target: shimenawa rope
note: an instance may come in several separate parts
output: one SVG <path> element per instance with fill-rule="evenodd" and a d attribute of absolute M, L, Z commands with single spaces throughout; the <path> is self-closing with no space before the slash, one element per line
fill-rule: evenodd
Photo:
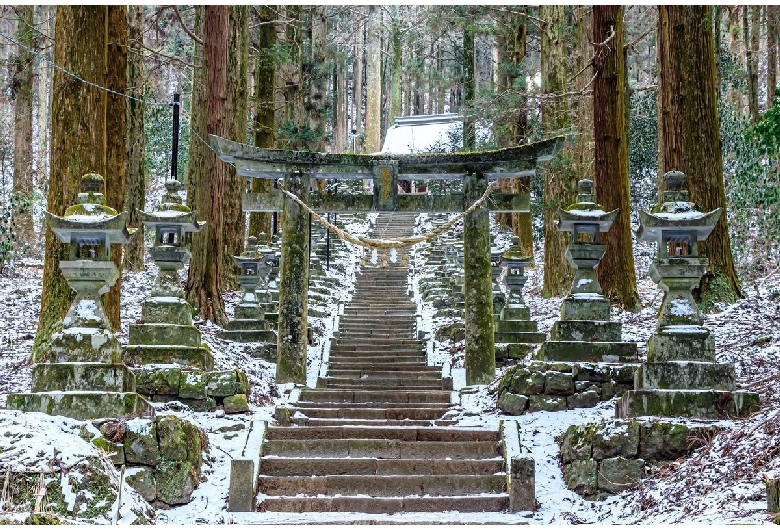
<path fill-rule="evenodd" d="M 355 236 L 335 226 L 313 210 L 294 194 L 280 187 L 279 190 L 295 202 L 336 235 L 343 240 L 362 247 L 377 250 L 384 250 L 406 248 L 436 238 L 453 226 L 464 217 L 479 208 L 489 197 L 498 185 L 498 181 L 494 181 L 489 184 L 481 197 L 466 210 L 443 225 L 427 233 L 414 236 L 391 239 L 375 239 L 363 236 Z"/>

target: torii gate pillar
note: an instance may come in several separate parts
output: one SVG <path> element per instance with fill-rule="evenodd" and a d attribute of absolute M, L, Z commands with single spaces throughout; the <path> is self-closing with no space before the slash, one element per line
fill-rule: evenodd
<path fill-rule="evenodd" d="M 288 198 L 285 198 L 281 218 L 281 245 L 282 251 L 280 268 L 278 334 L 276 381 L 281 384 L 286 383 L 306 384 L 307 350 L 309 255 L 310 257 L 308 216 L 300 206 Z M 285 188 L 306 203 L 309 193 L 309 176 L 298 172 L 289 174 L 285 178 Z"/>
<path fill-rule="evenodd" d="M 464 289 L 465 306 L 464 308 L 466 385 L 490 384 L 495 378 L 495 349 L 493 333 L 493 304 L 489 232 L 489 216 L 487 208 L 481 207 L 464 217 L 463 243 L 464 247 Z M 481 172 L 464 177 L 464 191 L 467 203 L 475 203 L 487 188 L 487 180 Z"/>

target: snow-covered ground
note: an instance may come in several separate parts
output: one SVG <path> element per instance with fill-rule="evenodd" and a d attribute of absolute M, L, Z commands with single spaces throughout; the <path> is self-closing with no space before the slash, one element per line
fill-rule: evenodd
<path fill-rule="evenodd" d="M 763 410 L 747 420 L 716 423 L 727 428 L 691 457 L 651 470 L 648 478 L 638 487 L 600 501 L 587 501 L 564 486 L 555 438 L 571 425 L 614 418 L 614 401 L 591 408 L 552 413 L 538 412 L 517 417 L 521 430 L 521 443 L 531 451 L 536 462 L 537 499 L 541 507 L 532 514 L 436 514 L 441 522 L 563 524 L 589 523 L 610 524 L 637 524 L 697 523 L 702 524 L 770 524 L 773 516 L 766 512 L 764 476 L 780 475 L 780 429 L 778 425 L 780 394 L 777 383 L 780 372 L 780 271 L 745 285 L 746 298 L 706 316 L 706 324 L 715 334 L 719 361 L 736 363 L 739 388 L 761 393 Z M 274 408 L 288 399 L 287 388 L 274 384 L 274 364 L 252 357 L 248 346 L 216 338 L 217 327 L 208 322 L 198 322 L 204 341 L 212 347 L 217 369 L 240 368 L 247 373 L 252 385 L 250 413 L 236 415 L 194 412 L 186 408 L 168 411 L 196 423 L 206 432 L 210 443 L 209 457 L 204 463 L 204 482 L 196 489 L 190 504 L 166 510 L 157 510 L 154 521 L 159 524 L 285 523 L 296 522 L 322 523 L 349 519 L 349 514 L 292 515 L 227 513 L 226 508 L 231 458 L 256 458 L 265 423 L 271 421 Z M 0 318 L 0 407 L 8 393 L 30 391 L 29 355 L 39 310 L 43 267 L 40 259 L 27 258 L 15 261 L 0 277 L 0 298 L 4 303 Z M 0 432 L 8 432 L 13 444 L 0 443 L 0 468 L 39 470 L 52 450 L 64 462 L 92 450 L 78 435 L 82 422 L 0 410 Z M 653 247 L 637 242 L 635 250 L 639 292 L 644 309 L 636 314 L 613 310 L 613 319 L 623 322 L 623 340 L 638 342 L 641 357 L 646 353 L 645 342 L 652 331 L 662 296 L 647 275 Z M 354 248 L 345 257 L 343 273 L 330 269 L 343 282 L 326 318 L 312 319 L 319 336 L 309 353 L 309 383 L 315 381 L 326 350 L 327 338 L 337 324 L 339 308 L 350 296 L 348 285 L 359 272 L 360 251 Z M 461 405 L 456 416 L 461 425 L 484 425 L 494 427 L 504 418 L 496 407 L 495 385 L 461 389 Z M 145 271 L 122 275 L 122 342 L 126 342 L 128 325 L 140 317 L 140 303 L 148 296 L 156 271 L 151 262 Z M 537 252 L 537 265 L 529 269 L 525 297 L 541 330 L 547 332 L 558 317 L 560 298 L 541 299 L 541 253 Z M 440 363 L 463 351 L 462 344 L 431 342 L 431 360 Z M 431 307 L 420 306 L 420 328 L 430 330 L 447 319 L 434 319 Z M 379 522 L 415 521 L 412 515 L 398 514 L 367 519 Z M 229 314 L 240 297 L 238 293 L 226 294 Z M 365 233 L 370 225 L 354 221 L 348 230 Z M 125 490 L 125 502 L 143 505 L 143 501 Z M 368 520 L 353 513 L 353 520 Z"/>

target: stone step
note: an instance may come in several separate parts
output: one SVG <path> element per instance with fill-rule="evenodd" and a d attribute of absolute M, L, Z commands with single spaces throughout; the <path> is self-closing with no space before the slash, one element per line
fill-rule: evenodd
<path fill-rule="evenodd" d="M 368 356 L 377 356 L 383 358 L 401 356 L 412 356 L 425 357 L 425 352 L 422 348 L 399 347 L 397 349 L 381 348 L 367 346 L 360 349 L 351 349 L 339 347 L 331 348 L 331 355 L 343 357 Z"/>
<path fill-rule="evenodd" d="M 414 441 L 444 441 L 448 442 L 471 441 L 481 441 L 500 442 L 500 432 L 478 428 L 404 427 L 387 427 L 383 426 L 371 427 L 357 426 L 353 427 L 347 426 L 321 427 L 307 426 L 291 428 L 287 427 L 269 426 L 266 432 L 266 440 L 288 440 L 292 439 L 303 440 L 350 439 L 350 438 L 363 439 Z"/>
<path fill-rule="evenodd" d="M 477 495 L 487 493 L 501 493 L 506 491 L 506 478 L 499 475 L 359 475 L 301 476 L 259 476 L 259 487 L 263 494 L 271 496 L 322 495 L 338 496 L 349 495 L 360 495 L 370 492 L 371 497 L 384 496 L 404 496 Z"/>
<path fill-rule="evenodd" d="M 344 343 L 339 343 L 331 345 L 330 352 L 333 353 L 364 352 L 368 351 L 377 353 L 386 352 L 405 352 L 424 353 L 425 349 L 421 344 L 397 344 L 378 344 L 374 343 L 366 344 L 351 344 L 345 340 Z"/>
<path fill-rule="evenodd" d="M 333 364 L 345 367 L 350 366 L 354 367 L 355 364 L 361 365 L 372 364 L 379 365 L 384 364 L 407 363 L 409 364 L 414 363 L 425 365 L 427 361 L 424 355 L 420 354 L 414 355 L 391 355 L 387 354 L 379 355 L 353 355 L 331 354 L 329 358 L 329 364 Z"/>
<path fill-rule="evenodd" d="M 277 343 L 277 333 L 273 330 L 268 330 L 256 329 L 254 330 L 223 330 L 218 332 L 217 336 L 224 339 L 242 343 L 252 342 Z"/>
<path fill-rule="evenodd" d="M 372 407 L 352 405 L 346 408 L 342 403 L 324 403 L 302 403 L 298 405 L 297 411 L 311 419 L 350 420 L 389 420 L 393 421 L 416 420 L 433 421 L 440 420 L 449 409 L 450 404 L 427 404 L 415 406 L 404 405 L 395 407 L 387 405 L 381 406 L 372 403 Z"/>
<path fill-rule="evenodd" d="M 443 389 L 441 380 L 430 382 L 397 380 L 384 382 L 378 381 L 361 380 L 333 381 L 332 380 L 325 383 L 321 388 L 345 390 L 350 389 L 356 390 L 360 389 L 365 390 L 391 390 L 395 391 L 400 390 L 439 390 Z"/>
<path fill-rule="evenodd" d="M 403 419 L 399 420 L 379 419 L 341 418 L 303 418 L 301 419 L 295 418 L 291 420 L 295 425 L 318 426 L 360 425 L 371 426 L 406 426 L 410 427 L 429 426 L 453 426 L 457 424 L 457 420 L 450 420 L 436 419 L 432 420 L 418 419 Z"/>
<path fill-rule="evenodd" d="M 360 340 L 352 338 L 339 338 L 332 343 L 332 347 L 339 346 L 360 348 L 365 347 L 374 347 L 378 348 L 383 347 L 393 348 L 391 347 L 414 346 L 424 347 L 422 341 L 416 339 L 412 339 L 396 337 L 395 339 L 391 338 L 376 338 L 373 340 Z"/>
<path fill-rule="evenodd" d="M 329 370 L 333 366 L 338 366 L 339 369 L 353 370 L 370 371 L 374 370 L 379 371 L 407 371 L 405 370 L 415 371 L 423 368 L 428 365 L 425 360 L 421 361 L 398 363 L 373 363 L 373 357 L 371 361 L 351 362 L 342 361 L 337 364 L 330 364 Z"/>
<path fill-rule="evenodd" d="M 197 347 L 140 345 L 127 344 L 123 349 L 123 360 L 126 365 L 133 366 L 148 364 L 173 364 L 209 371 L 214 369 L 214 359 L 208 348 L 204 346 Z"/>
<path fill-rule="evenodd" d="M 339 403 L 362 404 L 380 403 L 384 404 L 395 403 L 450 403 L 451 391 L 398 391 L 348 390 L 305 389 L 300 392 L 300 401 Z"/>
<path fill-rule="evenodd" d="M 263 457 L 270 456 L 313 458 L 319 457 L 405 459 L 436 458 L 468 459 L 483 458 L 493 458 L 501 456 L 501 447 L 499 442 L 463 441 L 450 442 L 436 441 L 414 441 L 371 439 L 331 439 L 317 440 L 266 440 L 263 444 Z"/>
<path fill-rule="evenodd" d="M 228 322 L 226 329 L 231 331 L 246 330 L 264 330 L 271 329 L 271 322 L 265 320 L 255 319 L 235 319 Z"/>
<path fill-rule="evenodd" d="M 351 459 L 329 458 L 283 458 L 276 457 L 260 459 L 260 474 L 268 476 L 305 476 L 303 477 L 330 475 L 396 475 L 403 474 L 418 475 L 490 475 L 504 471 L 504 460 L 500 458 L 488 459 L 389 459 L 367 458 Z"/>
<path fill-rule="evenodd" d="M 329 367 L 327 378 L 329 380 L 333 378 L 354 378 L 385 379 L 392 379 L 401 377 L 413 380 L 430 380 L 441 381 L 441 367 L 432 366 L 422 369 L 414 371 L 402 370 L 385 370 L 380 366 L 375 370 L 350 370 L 332 367 Z"/>
<path fill-rule="evenodd" d="M 354 512 L 374 514 L 386 514 L 404 512 L 443 512 L 456 511 L 473 513 L 486 512 L 499 512 L 507 510 L 509 506 L 509 496 L 505 494 L 484 494 L 476 496 L 418 497 L 376 497 L 354 496 L 326 497 L 265 497 L 258 505 L 257 510 L 271 512 Z"/>
<path fill-rule="evenodd" d="M 366 331 L 362 332 L 352 331 L 348 332 L 347 338 L 354 339 L 361 339 L 365 341 L 373 338 L 384 339 L 391 339 L 395 337 L 407 338 L 408 340 L 412 336 L 412 329 L 408 329 L 404 331 L 382 332 L 376 332 Z"/>

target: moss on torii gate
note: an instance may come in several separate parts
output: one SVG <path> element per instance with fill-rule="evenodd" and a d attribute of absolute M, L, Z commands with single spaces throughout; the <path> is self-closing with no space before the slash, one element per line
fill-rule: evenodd
<path fill-rule="evenodd" d="M 399 211 L 425 213 L 463 213 L 481 195 L 490 180 L 532 176 L 538 163 L 550 159 L 560 148 L 564 139 L 560 137 L 522 146 L 485 152 L 394 155 L 338 154 L 262 149 L 211 135 L 211 144 L 220 159 L 235 166 L 238 175 L 250 178 L 285 179 L 286 187 L 317 212 L 344 212 Z M 307 323 L 308 261 L 308 223 L 302 209 L 276 189 L 269 193 L 245 193 L 242 208 L 248 212 L 265 212 L 282 211 L 282 267 L 280 273 L 280 294 L 276 383 L 305 384 L 307 344 L 305 338 Z M 465 363 L 467 384 L 487 384 L 495 378 L 495 360 L 493 330 L 492 286 L 490 268 L 488 212 L 529 212 L 530 200 L 528 193 L 511 194 L 494 193 L 488 203 L 464 217 L 464 230 L 466 306 L 464 315 L 466 335 Z M 309 191 L 310 178 L 345 180 L 374 179 L 374 194 L 354 195 Z M 398 194 L 398 179 L 411 180 L 463 180 L 465 193 L 435 194 Z"/>

